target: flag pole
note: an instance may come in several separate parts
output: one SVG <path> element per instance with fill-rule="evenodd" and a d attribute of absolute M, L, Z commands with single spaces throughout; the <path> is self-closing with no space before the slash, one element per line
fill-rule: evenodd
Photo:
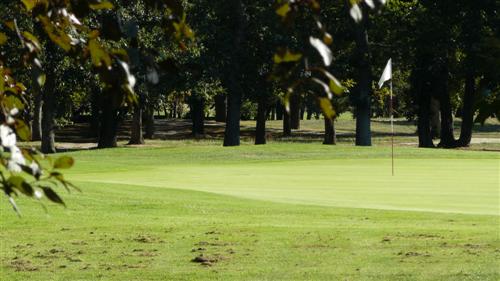
<path fill-rule="evenodd" d="M 385 67 L 379 82 L 378 84 L 380 89 L 382 88 L 385 82 L 389 81 L 390 89 L 390 103 L 389 108 L 390 112 L 391 134 L 391 151 L 392 171 L 392 175 L 393 177 L 395 173 L 394 170 L 394 120 L 393 99 L 393 86 L 392 79 L 393 81 L 392 68 L 392 58 L 390 58 L 387 63 L 386 67 Z"/>
<path fill-rule="evenodd" d="M 391 132 L 391 150 L 392 170 L 392 176 L 394 176 L 394 123 L 393 104 L 393 87 L 392 78 L 391 76 L 390 85 L 390 112 Z"/>

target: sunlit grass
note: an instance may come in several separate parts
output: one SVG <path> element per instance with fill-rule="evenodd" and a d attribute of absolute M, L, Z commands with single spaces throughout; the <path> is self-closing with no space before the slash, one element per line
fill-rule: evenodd
<path fill-rule="evenodd" d="M 272 143 L 266 146 L 245 145 L 234 148 L 222 148 L 219 142 L 205 141 L 172 142 L 155 142 L 150 147 L 84 151 L 72 153 L 77 161 L 75 168 L 65 174 L 80 187 L 84 193 L 63 194 L 69 208 L 50 205 L 48 214 L 36 203 L 19 198 L 24 218 L 18 219 L 5 201 L 0 204 L 1 280 L 498 280 L 499 274 L 499 154 L 488 152 L 424 149 L 397 147 L 396 177 L 390 176 L 389 147 L 360 148 L 344 145 L 334 147 L 311 143 Z M 206 261 L 204 265 L 190 261 L 201 254 Z"/>

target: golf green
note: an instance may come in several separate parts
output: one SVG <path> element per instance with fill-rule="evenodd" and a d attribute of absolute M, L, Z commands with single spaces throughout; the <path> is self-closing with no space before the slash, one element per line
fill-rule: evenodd
<path fill-rule="evenodd" d="M 215 146 L 182 147 L 187 151 L 179 160 L 175 158 L 177 149 L 167 148 L 152 149 L 127 156 L 126 152 L 135 149 L 108 151 L 102 157 L 125 157 L 130 161 L 122 160 L 113 168 L 107 169 L 105 163 L 98 162 L 92 157 L 95 152 L 84 153 L 77 159 L 84 165 L 103 167 L 102 169 L 87 172 L 76 169 L 71 178 L 77 181 L 124 184 L 204 191 L 261 200 L 342 207 L 465 213 L 499 215 L 499 154 L 462 151 L 447 155 L 442 151 L 422 150 L 420 157 L 416 149 L 406 148 L 396 149 L 395 176 L 391 176 L 391 162 L 387 148 L 362 149 L 344 146 L 327 148 L 301 144 L 275 144 L 265 147 L 224 148 Z M 148 156 L 152 158 L 150 162 L 145 161 Z"/>

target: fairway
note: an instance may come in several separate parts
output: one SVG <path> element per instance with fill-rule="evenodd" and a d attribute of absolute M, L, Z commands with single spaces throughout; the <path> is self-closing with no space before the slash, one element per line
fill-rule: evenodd
<path fill-rule="evenodd" d="M 64 175 L 81 187 L 83 193 L 65 194 L 67 210 L 50 204 L 47 215 L 37 203 L 19 197 L 23 218 L 17 220 L 6 204 L 1 204 L 1 280 L 318 280 L 499 280 L 499 158 L 497 153 L 453 150 L 431 150 L 397 147 L 396 174 L 393 178 L 390 171 L 389 147 L 377 147 L 368 149 L 345 146 L 322 146 L 317 144 L 275 143 L 265 146 L 245 146 L 229 149 L 212 142 L 167 142 L 157 146 L 69 153 L 78 160 L 75 168 Z M 206 259 L 205 265 L 190 261 L 201 255 Z"/>
<path fill-rule="evenodd" d="M 395 177 L 391 176 L 390 152 L 387 148 L 367 149 L 344 146 L 323 148 L 316 145 L 292 144 L 272 144 L 267 147 L 246 146 L 238 148 L 225 149 L 217 146 L 198 146 L 190 149 L 183 156 L 178 148 L 164 148 L 136 151 L 132 161 L 115 160 L 111 170 L 106 168 L 111 163 L 96 163 L 92 153 L 78 154 L 79 164 L 93 166 L 92 171 L 71 174 L 74 180 L 89 182 L 123 184 L 204 191 L 254 199 L 293 203 L 360 208 L 430 211 L 498 215 L 499 209 L 498 187 L 499 155 L 495 153 L 482 153 L 466 151 L 452 153 L 433 150 L 421 150 L 410 148 L 401 148 L 397 153 Z M 118 159 L 125 156 L 131 149 L 109 151 L 101 156 Z M 154 157 L 156 161 L 147 161 Z"/>

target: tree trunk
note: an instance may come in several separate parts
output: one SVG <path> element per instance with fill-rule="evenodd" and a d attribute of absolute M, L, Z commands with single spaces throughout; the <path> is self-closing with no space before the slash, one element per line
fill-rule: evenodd
<path fill-rule="evenodd" d="M 224 140 L 224 146 L 240 146 L 240 127 L 241 105 L 241 94 L 239 86 L 235 86 L 234 91 L 231 91 L 228 97 L 228 108 Z"/>
<path fill-rule="evenodd" d="M 171 118 L 175 118 L 173 119 L 177 118 L 177 102 L 173 102 L 172 105 Z"/>
<path fill-rule="evenodd" d="M 428 91 L 427 87 L 424 87 L 423 76 L 422 78 L 423 72 L 415 74 L 417 81 L 414 85 L 416 88 L 416 96 L 418 104 L 418 118 L 417 127 L 419 143 L 419 147 L 427 148 L 434 147 L 431 132 L 430 112 L 431 102 L 431 98 L 430 91 Z"/>
<path fill-rule="evenodd" d="M 483 28 L 484 23 L 481 13 L 486 7 L 483 3 L 477 6 L 477 3 L 471 2 L 467 8 L 467 19 L 463 23 L 462 29 L 465 46 L 464 50 L 466 55 L 465 64 L 466 75 L 465 80 L 465 89 L 462 110 L 462 120 L 460 137 L 457 143 L 460 146 L 464 147 L 469 146 L 472 138 L 472 131 L 474 123 L 474 108 L 476 92 L 476 86 L 475 82 L 476 78 L 476 70 L 478 67 L 478 52 L 481 48 L 477 45 L 481 43 L 481 34 L 480 32 Z"/>
<path fill-rule="evenodd" d="M 474 114 L 475 87 L 475 79 L 474 75 L 469 73 L 466 78 L 465 85 L 465 91 L 463 104 L 462 111 L 462 120 L 460 137 L 458 141 L 458 145 L 464 147 L 469 146 L 472 138 L 472 134 Z"/>
<path fill-rule="evenodd" d="M 456 147 L 456 141 L 454 137 L 453 128 L 453 117 L 451 104 L 449 91 L 448 86 L 448 78 L 447 69 L 445 66 L 435 81 L 434 89 L 438 91 L 440 105 L 441 119 L 441 140 L 439 144 L 440 147 L 451 148 Z"/>
<path fill-rule="evenodd" d="M 47 154 L 56 152 L 55 145 L 55 123 L 56 99 L 55 95 L 56 77 L 55 68 L 56 64 L 55 59 L 57 48 L 53 42 L 48 41 L 46 50 L 47 54 L 46 71 L 46 80 L 43 91 L 42 112 L 42 122 L 41 126 L 42 130 L 41 139 L 41 152 Z"/>
<path fill-rule="evenodd" d="M 191 117 L 192 121 L 192 135 L 195 137 L 200 137 L 204 136 L 205 132 L 204 131 L 204 102 L 203 98 L 199 97 L 191 97 L 190 100 Z"/>
<path fill-rule="evenodd" d="M 430 117 L 431 131 L 431 135 L 432 139 L 436 139 L 440 138 L 441 130 L 440 108 L 439 102 L 436 98 L 431 98 L 430 107 Z"/>
<path fill-rule="evenodd" d="M 356 50 L 355 55 L 356 62 L 357 84 L 354 90 L 354 95 L 353 99 L 355 108 L 356 120 L 356 146 L 372 146 L 371 135 L 371 100 L 372 74 L 370 56 L 368 34 L 369 15 L 367 7 L 363 11 L 363 18 L 361 23 L 354 25 L 355 31 Z"/>
<path fill-rule="evenodd" d="M 259 99 L 258 103 L 257 116 L 256 125 L 255 140 L 255 144 L 258 145 L 262 144 L 266 144 L 266 111 L 267 105 L 266 98 L 264 97 Z"/>
<path fill-rule="evenodd" d="M 100 118 L 101 116 L 100 127 L 100 131 L 99 135 L 98 148 L 110 148 L 117 147 L 117 132 L 119 120 L 118 119 L 118 109 L 113 106 L 111 101 L 109 97 L 103 99 L 107 101 L 108 99 L 109 103 L 104 102 L 101 106 L 101 111 Z"/>
<path fill-rule="evenodd" d="M 234 32 L 230 57 L 230 65 L 231 69 L 227 74 L 226 88 L 228 89 L 228 101 L 224 141 L 223 146 L 240 146 L 240 124 L 242 95 L 242 88 L 239 82 L 240 80 L 240 63 L 241 57 L 240 50 L 243 37 L 243 5 L 242 0 L 235 0 L 227 3 L 228 9 L 231 13 L 228 23 Z"/>
<path fill-rule="evenodd" d="M 294 130 L 300 129 L 300 97 L 297 95 L 291 95 L 290 100 L 290 115 L 291 129 L 296 129 Z"/>
<path fill-rule="evenodd" d="M 34 108 L 32 126 L 32 141 L 37 141 L 41 140 L 42 132 L 42 116 L 43 98 L 43 94 L 42 92 L 38 90 L 35 94 L 34 103 Z"/>
<path fill-rule="evenodd" d="M 284 108 L 282 103 L 280 99 L 279 101 L 276 102 L 276 120 L 283 120 L 284 112 Z"/>
<path fill-rule="evenodd" d="M 427 105 L 427 101 L 426 97 L 422 97 L 419 109 L 418 120 L 418 131 L 419 143 L 419 147 L 434 147 L 433 141 L 432 141 L 430 125 L 429 110 L 429 105 Z"/>
<path fill-rule="evenodd" d="M 144 138 L 148 139 L 152 139 L 154 138 L 155 130 L 155 126 L 154 122 L 155 122 L 154 112 L 154 108 L 152 107 L 148 108 L 147 108 L 145 112 L 146 113 L 145 120 L 145 131 Z"/>
<path fill-rule="evenodd" d="M 306 108 L 305 104 L 302 104 L 300 107 L 300 120 L 304 120 L 304 119 L 306 112 Z"/>
<path fill-rule="evenodd" d="M 138 105 L 134 107 L 134 108 L 131 131 L 131 136 L 130 140 L 128 144 L 131 145 L 140 145 L 145 143 L 144 140 L 142 128 L 142 111 L 141 107 Z"/>
<path fill-rule="evenodd" d="M 165 120 L 166 119 L 170 118 L 169 117 L 168 109 L 165 103 L 163 103 L 162 106 L 162 108 Z"/>
<path fill-rule="evenodd" d="M 336 144 L 336 134 L 334 124 L 334 120 L 330 119 L 331 118 L 324 117 L 325 131 L 323 144 L 328 145 L 332 145 Z"/>
<path fill-rule="evenodd" d="M 291 125 L 290 116 L 286 110 L 283 110 L 283 136 L 291 136 Z"/>
<path fill-rule="evenodd" d="M 42 153 L 48 154 L 56 152 L 55 145 L 55 119 L 54 121 L 55 113 L 55 96 L 54 94 L 55 78 L 53 73 L 46 72 L 46 85 L 43 96 L 42 117 L 42 128 L 41 149 Z"/>
<path fill-rule="evenodd" d="M 220 95 L 215 96 L 214 101 L 215 99 L 215 121 L 218 122 L 225 122 L 226 120 L 226 97 L 224 94 L 220 94 Z"/>

